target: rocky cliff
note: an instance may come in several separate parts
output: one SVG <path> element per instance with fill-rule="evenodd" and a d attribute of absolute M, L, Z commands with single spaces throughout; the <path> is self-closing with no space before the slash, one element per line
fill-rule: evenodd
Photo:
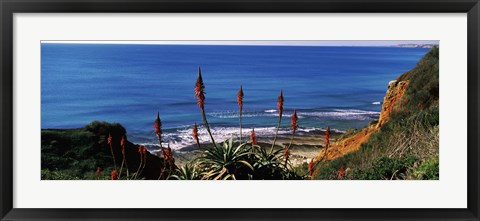
<path fill-rule="evenodd" d="M 406 90 L 408 86 L 409 82 L 408 80 L 402 81 L 392 80 L 394 81 L 389 82 L 387 91 L 383 101 L 382 108 L 378 122 L 362 129 L 356 133 L 331 144 L 331 146 L 327 148 L 327 154 L 325 154 L 325 148 L 321 150 L 319 155 L 317 156 L 317 160 L 331 160 L 344 155 L 350 152 L 358 150 L 364 142 L 368 141 L 371 135 L 378 131 L 388 120 L 396 104 L 400 101 Z"/>
<path fill-rule="evenodd" d="M 389 116 L 393 110 L 394 107 L 397 102 L 400 101 L 408 86 L 409 81 L 399 81 L 396 80 L 389 82 L 387 91 L 383 101 L 382 110 L 377 124 L 375 128 L 379 128 L 387 121 L 388 121 Z"/>

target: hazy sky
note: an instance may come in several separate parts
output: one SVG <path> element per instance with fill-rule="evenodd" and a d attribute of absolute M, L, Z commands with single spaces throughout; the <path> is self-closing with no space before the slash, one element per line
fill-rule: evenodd
<path fill-rule="evenodd" d="M 303 41 L 42 41 L 42 43 L 75 43 L 79 44 L 83 43 L 96 44 L 155 44 L 192 45 L 273 45 L 296 46 L 389 46 L 401 44 L 438 44 L 440 41 L 432 40 L 372 40 L 352 41 L 348 40 L 342 41 L 328 41 L 324 40 L 320 41 L 310 40 Z"/>

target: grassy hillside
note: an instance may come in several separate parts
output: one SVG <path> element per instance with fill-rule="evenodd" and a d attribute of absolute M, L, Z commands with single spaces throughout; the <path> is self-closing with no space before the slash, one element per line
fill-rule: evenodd
<path fill-rule="evenodd" d="M 42 143 L 41 147 L 42 155 L 42 179 L 54 179 L 58 180 L 81 179 L 110 179 L 112 170 L 116 170 L 120 176 L 128 175 L 137 172 L 136 179 L 158 179 L 161 172 L 159 168 L 163 168 L 165 162 L 163 158 L 151 153 L 147 150 L 140 154 L 139 145 L 131 143 L 127 139 L 125 128 L 119 124 L 95 121 L 82 128 L 78 129 L 60 129 L 62 130 L 48 129 L 42 130 Z M 111 135 L 111 146 L 107 143 L 109 135 Z M 171 166 L 175 167 L 173 158 Z M 122 137 L 125 137 L 122 148 Z"/>
<path fill-rule="evenodd" d="M 125 130 L 120 124 L 111 124 L 103 122 L 93 122 L 83 128 L 77 129 L 65 130 L 47 129 L 42 131 L 41 155 L 42 179 L 76 179 L 95 178 L 95 173 L 98 166 L 104 171 L 103 175 L 107 177 L 111 176 L 109 172 L 113 166 L 110 150 L 106 145 L 106 139 L 109 132 L 119 137 L 125 134 Z"/>
<path fill-rule="evenodd" d="M 439 51 L 437 46 L 430 50 L 418 63 L 415 68 L 399 76 L 396 81 L 409 81 L 408 86 L 402 97 L 395 105 L 390 114 L 389 120 L 363 144 L 359 150 L 327 162 L 318 162 L 313 179 L 439 179 L 439 161 L 438 157 L 439 145 Z M 342 167 L 345 172 L 338 174 Z M 307 165 L 303 165 L 305 170 Z"/>

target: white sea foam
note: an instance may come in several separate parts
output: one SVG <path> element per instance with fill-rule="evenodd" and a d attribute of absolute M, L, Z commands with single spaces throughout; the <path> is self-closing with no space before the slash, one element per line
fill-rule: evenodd
<path fill-rule="evenodd" d="M 333 109 L 324 111 L 297 111 L 297 114 L 300 119 L 305 118 L 311 118 L 308 120 L 322 120 L 326 119 L 343 120 L 368 120 L 374 117 L 378 117 L 381 112 L 373 111 L 369 111 L 354 109 Z M 195 142 L 192 136 L 192 128 L 190 125 L 173 129 L 164 130 L 162 142 L 165 147 L 169 144 L 172 149 L 179 150 L 183 148 L 195 145 Z M 216 142 L 221 142 L 233 136 L 235 140 L 239 140 L 239 130 L 238 126 L 229 126 L 223 127 L 215 126 L 210 129 Z M 137 134 L 141 141 L 138 143 L 143 143 L 149 151 L 154 152 L 158 150 L 159 146 L 158 142 L 154 136 L 144 136 Z M 275 110 L 263 110 L 261 111 L 251 111 L 245 113 L 241 116 L 245 118 L 252 117 L 279 117 Z M 275 127 L 262 127 L 254 129 L 256 134 L 260 139 L 272 138 L 275 132 Z M 225 111 L 223 112 L 214 112 L 209 114 L 209 116 L 219 118 L 239 118 L 238 112 L 232 111 Z M 201 143 L 211 143 L 210 138 L 205 128 L 200 124 L 198 128 L 199 139 Z M 324 128 L 299 128 L 296 133 L 303 134 L 313 133 L 316 131 L 322 131 Z M 252 129 L 244 127 L 242 131 L 242 137 L 248 140 Z M 291 134 L 291 129 L 287 127 L 279 130 L 280 135 Z M 283 116 L 289 119 L 292 112 L 287 110 Z M 331 129 L 340 133 L 345 131 Z"/>
<path fill-rule="evenodd" d="M 266 110 L 265 111 L 257 112 L 243 112 L 242 114 L 242 118 L 246 118 L 263 117 L 278 117 L 278 114 L 274 113 L 277 111 Z M 237 111 L 223 111 L 221 112 L 212 112 L 207 114 L 208 116 L 217 118 L 226 119 L 239 118 L 239 112 Z M 289 117 L 284 114 L 283 117 Z"/>
<path fill-rule="evenodd" d="M 373 111 L 369 111 L 354 109 L 332 109 L 334 110 L 316 111 L 297 111 L 297 116 L 301 119 L 305 117 L 326 117 L 338 119 L 353 120 L 363 120 L 373 116 L 378 116 L 381 112 Z M 278 114 L 276 110 L 266 110 L 259 112 L 245 112 L 242 114 L 242 118 L 267 117 L 278 117 Z M 219 118 L 224 119 L 228 119 L 239 118 L 239 112 L 235 111 L 225 111 L 221 112 L 214 112 L 207 114 L 211 117 Z M 285 111 L 282 117 L 285 118 L 290 118 L 290 115 L 293 114 L 293 111 Z"/>
<path fill-rule="evenodd" d="M 329 111 L 324 111 L 304 112 L 296 113 L 300 116 L 305 116 L 323 118 L 329 118 L 345 120 L 366 120 L 377 116 L 381 113 L 380 112 L 372 111 L 368 111 L 352 109 L 336 109 Z"/>
<path fill-rule="evenodd" d="M 176 131 L 168 132 L 164 132 L 162 140 L 162 146 L 167 147 L 168 143 L 172 149 L 179 150 L 185 147 L 196 145 L 195 141 L 192 136 L 192 128 L 186 128 L 182 129 L 177 129 Z M 239 127 L 214 127 L 210 129 L 216 142 L 221 142 L 233 136 L 235 140 L 239 139 Z M 263 127 L 259 128 L 255 128 L 255 134 L 259 139 L 272 138 L 276 129 L 275 127 Z M 155 136 L 152 136 L 152 142 L 144 142 L 138 143 L 146 146 L 149 151 L 154 153 L 159 151 L 160 146 L 156 140 Z M 203 126 L 199 126 L 198 129 L 199 139 L 200 143 L 210 143 L 211 141 L 209 136 L 206 130 Z M 296 133 L 312 133 L 316 131 L 324 131 L 324 128 L 299 128 Z M 253 128 L 243 128 L 242 130 L 243 138 L 248 140 L 251 132 Z M 280 128 L 279 135 L 287 135 L 291 134 L 291 128 Z M 344 131 L 332 129 L 335 132 L 343 133 Z"/>
<path fill-rule="evenodd" d="M 380 105 L 382 103 L 379 101 L 375 101 L 377 102 L 372 102 L 373 105 Z"/>

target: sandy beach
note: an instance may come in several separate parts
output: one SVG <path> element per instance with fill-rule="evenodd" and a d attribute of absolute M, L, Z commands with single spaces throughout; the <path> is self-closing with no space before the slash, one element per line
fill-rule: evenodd
<path fill-rule="evenodd" d="M 296 135 L 290 148 L 290 163 L 294 166 L 310 162 L 311 159 L 316 157 L 324 147 L 324 134 L 315 135 L 309 134 Z M 175 162 L 178 166 L 182 166 L 193 159 L 198 157 L 202 154 L 204 150 L 199 150 L 197 146 L 189 146 L 174 152 Z M 290 143 L 291 136 L 279 135 L 276 142 L 275 149 L 281 148 L 280 145 L 284 146 Z M 257 138 L 259 146 L 270 150 L 273 140 L 273 136 L 272 138 Z M 334 141 L 338 138 L 341 133 L 335 132 L 331 136 L 331 140 Z M 204 148 L 206 148 L 210 145 L 200 145 Z"/>

